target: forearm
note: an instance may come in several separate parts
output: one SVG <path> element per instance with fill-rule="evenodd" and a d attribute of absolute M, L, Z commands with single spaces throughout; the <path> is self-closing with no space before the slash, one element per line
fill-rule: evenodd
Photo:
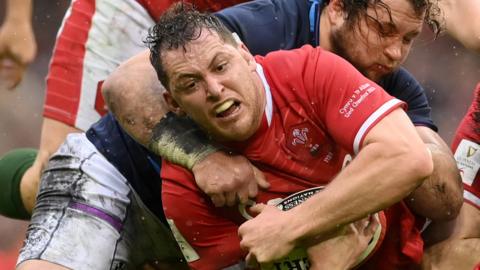
<path fill-rule="evenodd" d="M 291 216 L 291 222 L 296 238 L 300 240 L 323 234 L 334 228 L 354 221 L 385 208 L 403 199 L 422 183 L 424 177 L 428 175 L 430 165 L 423 160 L 429 159 L 427 151 L 423 149 L 422 157 L 418 161 L 412 160 L 407 148 L 398 147 L 397 150 L 392 150 L 386 145 L 379 143 L 366 145 L 361 151 L 359 155 L 322 191 L 301 205 L 285 213 Z M 399 164 L 409 164 L 406 166 L 399 166 Z M 306 220 L 310 222 L 300 222 Z"/>
<path fill-rule="evenodd" d="M 184 117 L 177 117 L 172 113 L 170 113 L 158 123 L 154 129 L 152 138 L 148 148 L 155 153 L 172 162 L 180 165 L 191 170 L 196 163 L 204 158 L 211 153 L 219 150 L 208 140 L 206 135 L 190 120 Z"/>
<path fill-rule="evenodd" d="M 155 71 L 149 62 L 149 52 L 145 50 L 131 58 L 116 69 L 105 81 L 102 87 L 102 93 L 109 108 L 126 132 L 138 142 L 163 158 L 191 170 L 195 163 L 216 150 L 211 144 L 206 135 L 192 121 L 185 117 L 179 117 L 170 112 L 162 94 L 165 90 L 158 80 Z"/>
<path fill-rule="evenodd" d="M 32 0 L 7 0 L 6 17 L 5 21 L 7 22 L 14 23 L 30 23 L 31 19 L 32 11 Z"/>
<path fill-rule="evenodd" d="M 434 221 L 440 221 L 451 220 L 457 216 L 463 203 L 461 178 L 455 161 L 452 155 L 448 149 L 444 149 L 434 144 L 426 144 L 432 154 L 432 160 L 434 164 L 434 169 L 432 175 L 425 180 L 408 198 L 406 202 L 411 210 L 417 214 L 428 218 Z"/>

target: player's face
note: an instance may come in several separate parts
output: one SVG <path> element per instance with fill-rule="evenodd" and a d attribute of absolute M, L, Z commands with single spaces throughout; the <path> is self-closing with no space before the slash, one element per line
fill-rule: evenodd
<path fill-rule="evenodd" d="M 403 63 L 407 57 L 414 39 L 420 33 L 423 22 L 424 14 L 417 16 L 408 0 L 382 0 L 390 8 L 392 21 L 386 9 L 378 5 L 374 8 L 368 8 L 367 15 L 360 15 L 359 21 L 349 25 L 344 21 L 332 29 L 330 40 L 332 45 L 332 50 L 349 61 L 366 76 L 372 80 L 377 81 L 383 76 L 393 71 Z M 379 23 L 377 23 L 373 18 L 377 18 Z"/>
<path fill-rule="evenodd" d="M 260 80 L 256 72 L 256 64 L 253 57 L 243 45 L 233 45 L 226 43 L 215 33 L 204 29 L 198 39 L 190 42 L 183 48 L 167 51 L 162 58 L 164 67 L 169 80 L 169 92 L 164 95 L 174 112 L 185 113 L 197 123 L 215 139 L 223 141 L 241 141 L 250 137 L 258 128 L 262 118 L 265 101 L 265 94 Z"/>

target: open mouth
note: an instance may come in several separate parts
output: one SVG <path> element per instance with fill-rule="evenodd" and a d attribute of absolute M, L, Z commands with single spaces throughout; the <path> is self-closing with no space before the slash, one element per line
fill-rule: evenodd
<path fill-rule="evenodd" d="M 224 118 L 230 116 L 236 112 L 239 108 L 240 102 L 231 100 L 227 100 L 229 101 L 226 101 L 217 108 L 216 107 L 215 114 L 216 112 L 216 117 L 220 118 Z"/>

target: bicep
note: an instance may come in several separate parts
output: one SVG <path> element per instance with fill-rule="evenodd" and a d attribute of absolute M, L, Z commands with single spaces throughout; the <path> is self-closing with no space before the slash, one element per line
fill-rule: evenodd
<path fill-rule="evenodd" d="M 362 144 L 362 148 L 369 144 L 376 143 L 384 143 L 390 148 L 394 146 L 400 146 L 403 144 L 408 144 L 415 146 L 423 147 L 423 144 L 415 130 L 413 125 L 406 114 L 401 108 L 397 108 L 383 118 L 374 126 L 368 131 Z"/>

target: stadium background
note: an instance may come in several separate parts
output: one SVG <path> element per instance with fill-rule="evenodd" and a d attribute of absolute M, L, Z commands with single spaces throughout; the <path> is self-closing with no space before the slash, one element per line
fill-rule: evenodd
<path fill-rule="evenodd" d="M 425 29 L 416 41 L 405 66 L 425 88 L 431 105 L 433 109 L 433 118 L 439 128 L 439 132 L 446 142 L 450 143 L 459 122 L 465 113 L 470 103 L 472 96 L 472 92 L 477 82 L 480 82 L 480 55 L 472 53 L 464 49 L 462 45 L 447 36 L 441 36 L 435 41 L 429 29 Z M 38 52 L 35 61 L 30 67 L 23 81 L 15 91 L 7 91 L 0 88 L 0 156 L 9 150 L 20 147 L 38 147 L 39 143 L 45 85 L 44 81 L 56 34 L 69 1 L 35 0 L 34 4 L 33 21 L 38 48 Z M 0 217 L 0 270 L 13 269 L 17 252 L 20 247 L 26 228 L 26 223 Z M 5 0 L 0 0 L 0 21 L 4 20 Z"/>

